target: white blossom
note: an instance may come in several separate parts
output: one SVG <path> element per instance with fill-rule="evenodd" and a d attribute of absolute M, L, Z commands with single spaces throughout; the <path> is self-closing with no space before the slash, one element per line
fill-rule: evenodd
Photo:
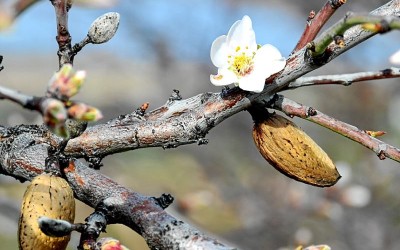
<path fill-rule="evenodd" d="M 260 92 L 264 89 L 265 80 L 270 76 L 282 70 L 285 66 L 286 62 L 277 48 L 269 44 L 258 46 L 250 17 L 244 16 L 242 19 L 235 22 L 230 29 L 227 35 L 223 35 L 215 39 L 211 47 L 210 57 L 212 62 L 218 69 L 218 74 L 209 76 L 211 83 L 217 86 L 225 86 L 233 83 L 242 89 L 247 91 Z"/>

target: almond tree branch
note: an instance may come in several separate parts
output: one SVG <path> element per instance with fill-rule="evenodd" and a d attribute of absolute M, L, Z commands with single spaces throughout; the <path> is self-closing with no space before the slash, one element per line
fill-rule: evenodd
<path fill-rule="evenodd" d="M 101 206 L 107 210 L 107 224 L 119 223 L 127 226 L 143 236 L 151 249 L 233 249 L 208 236 L 180 220 L 173 217 L 163 210 L 163 205 L 159 203 L 157 198 L 144 196 L 122 186 L 97 171 L 89 168 L 82 163 L 72 159 L 67 166 L 63 169 L 63 173 L 74 191 L 76 198 L 93 207 Z M 45 169 L 45 161 L 51 147 L 47 141 L 51 137 L 55 137 L 51 133 L 47 133 L 45 129 L 36 126 L 28 127 L 21 126 L 6 134 L 0 135 L 0 173 L 16 177 L 21 181 L 30 180 L 35 176 L 41 174 Z"/>
<path fill-rule="evenodd" d="M 56 40 L 58 44 L 59 48 L 58 52 L 59 60 L 59 67 L 67 63 L 73 64 L 74 55 L 71 51 L 71 37 L 68 28 L 68 12 L 71 7 L 72 1 L 68 0 L 50 0 L 54 7 L 56 15 L 57 29 L 57 33 Z"/>
<path fill-rule="evenodd" d="M 343 37 L 345 32 L 352 27 L 357 25 L 364 24 L 364 28 L 374 33 L 384 33 L 389 31 L 393 29 L 400 29 L 400 19 L 395 16 L 383 16 L 361 15 L 356 15 L 352 13 L 348 13 L 346 17 L 341 20 L 324 32 L 308 46 L 312 57 L 317 57 L 322 55 L 333 41 L 339 46 L 345 46 L 344 37 Z"/>
<path fill-rule="evenodd" d="M 384 70 L 368 72 L 360 72 L 347 74 L 333 75 L 323 75 L 319 76 L 303 77 L 299 78 L 292 82 L 288 85 L 287 89 L 291 90 L 300 87 L 319 85 L 323 85 L 334 84 L 348 86 L 355 82 L 360 82 L 364 81 L 384 79 L 391 78 L 400 78 L 400 68 L 396 68 L 392 67 Z"/>
<path fill-rule="evenodd" d="M 358 27 L 354 27 L 348 31 L 349 34 L 344 38 L 345 46 L 341 47 L 337 46 L 331 49 L 332 53 L 324 61 L 317 64 L 307 58 L 305 47 L 287 59 L 287 64 L 282 73 L 267 80 L 268 84 L 262 93 L 255 94 L 235 89 L 226 93 L 204 93 L 185 100 L 173 100 L 168 102 L 163 106 L 141 117 L 134 113 L 121 116 L 105 124 L 97 125 L 87 129 L 82 135 L 69 141 L 65 149 L 66 154 L 74 157 L 97 158 L 102 158 L 110 154 L 147 147 L 174 147 L 191 143 L 202 143 L 204 137 L 210 129 L 229 117 L 248 108 L 253 103 L 263 104 L 297 78 L 325 64 L 359 43 L 366 40 L 376 34 L 364 30 Z M 400 15 L 400 0 L 394 0 L 375 10 L 370 14 L 383 15 Z"/>
<path fill-rule="evenodd" d="M 35 97 L 24 94 L 12 89 L 7 88 L 0 85 L 0 100 L 2 99 L 6 99 L 18 104 L 25 108 L 32 110 L 40 111 L 40 98 Z"/>
<path fill-rule="evenodd" d="M 380 159 L 382 160 L 387 157 L 400 163 L 400 149 L 397 148 L 379 140 L 369 135 L 367 132 L 356 127 L 333 118 L 319 111 L 291 100 L 281 95 L 277 95 L 270 107 L 283 112 L 289 116 L 297 116 L 299 117 L 315 123 L 329 129 L 354 141 L 375 152 Z"/>
<path fill-rule="evenodd" d="M 254 103 L 264 103 L 294 80 L 303 75 L 323 65 L 359 43 L 376 34 L 356 28 L 349 29 L 348 34 L 344 39 L 344 46 L 329 45 L 330 53 L 321 61 L 317 62 L 306 55 L 305 47 L 289 57 L 287 65 L 281 74 L 268 80 L 269 84 L 261 94 L 251 94 L 235 89 L 226 93 L 206 93 L 184 100 L 171 100 L 161 107 L 142 116 L 138 112 L 119 117 L 106 124 L 97 125 L 85 132 L 80 136 L 68 142 L 64 152 L 70 156 L 94 158 L 141 147 L 153 147 L 157 146 L 172 147 L 196 142 L 205 143 L 204 137 L 208 131 L 229 117 L 249 107 Z M 167 214 L 160 208 L 156 208 L 156 203 L 151 198 L 142 196 L 117 184 L 111 180 L 75 161 L 64 170 L 66 176 L 72 185 L 78 199 L 93 207 L 97 206 L 101 201 L 111 208 L 111 222 L 122 222 L 141 234 L 152 248 L 218 249 L 218 245 L 222 249 L 228 248 Z M 59 145 L 61 139 L 48 132 L 45 128 L 37 126 L 21 126 L 9 129 L 0 127 L 0 173 L 13 176 L 21 180 L 30 180 L 35 176 L 43 172 L 48 149 Z M 400 0 L 393 0 L 372 13 L 379 15 L 399 15 L 400 9 Z M 81 151 L 80 143 L 90 147 L 87 151 Z M 388 147 L 383 154 L 387 154 Z M 214 243 L 215 248 L 211 247 Z"/>
<path fill-rule="evenodd" d="M 346 0 L 328 0 L 322 8 L 316 15 L 314 11 L 311 11 L 307 21 L 306 27 L 300 39 L 291 53 L 294 53 L 301 49 L 315 38 L 320 30 L 323 26 L 335 12 L 338 8 L 345 4 Z"/>
<path fill-rule="evenodd" d="M 102 158 L 110 154 L 147 147 L 158 147 L 169 148 L 192 143 L 202 144 L 207 142 L 204 138 L 208 131 L 224 120 L 249 106 L 250 102 L 245 96 L 244 91 L 234 91 L 225 97 L 219 93 L 204 93 L 185 100 L 170 100 L 163 106 L 146 114 L 142 115 L 136 112 L 121 116 L 104 124 L 97 125 L 89 128 L 80 136 L 69 141 L 65 149 L 65 153 L 70 156 L 90 158 L 97 157 Z"/>
<path fill-rule="evenodd" d="M 263 103 L 270 100 L 271 97 L 276 93 L 287 87 L 290 83 L 303 75 L 320 67 L 326 64 L 332 60 L 353 47 L 377 34 L 376 32 L 369 32 L 359 26 L 355 26 L 346 31 L 346 35 L 343 39 L 341 46 L 336 45 L 334 42 L 330 44 L 322 57 L 314 58 L 307 52 L 308 48 L 303 48 L 297 52 L 289 56 L 287 60 L 287 64 L 283 71 L 277 76 L 272 77 L 266 81 L 268 83 L 262 93 L 251 96 L 251 100 L 256 103 Z M 372 15 L 385 16 L 400 16 L 400 0 L 393 0 L 369 13 Z M 331 34 L 336 29 L 335 26 L 329 28 L 315 40 L 322 39 L 326 36 L 326 33 Z"/>

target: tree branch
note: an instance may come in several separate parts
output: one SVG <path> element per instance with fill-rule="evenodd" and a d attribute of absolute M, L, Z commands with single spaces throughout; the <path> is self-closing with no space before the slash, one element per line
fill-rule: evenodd
<path fill-rule="evenodd" d="M 356 127 L 333 118 L 319 111 L 291 100 L 281 95 L 277 95 L 277 98 L 269 105 L 275 109 L 283 112 L 289 116 L 296 116 L 318 124 L 348 138 L 358 143 L 375 152 L 380 159 L 382 160 L 387 157 L 400 163 L 400 149 L 397 148 L 379 140 L 369 135 L 367 132 Z"/>
<path fill-rule="evenodd" d="M 233 249 L 206 235 L 182 221 L 177 219 L 165 212 L 156 198 L 144 196 L 122 186 L 97 171 L 89 168 L 79 161 L 71 160 L 68 165 L 63 171 L 66 178 L 74 191 L 75 197 L 93 208 L 101 204 L 108 210 L 107 219 L 108 224 L 119 223 L 128 226 L 144 237 L 151 249 Z M 34 133 L 27 132 L 30 128 L 21 128 L 20 132 L 14 131 L 13 136 L 3 137 L 0 149 L 0 173 L 16 177 L 20 180 L 30 180 L 35 176 L 41 174 L 45 169 L 45 161 L 47 157 L 50 143 L 45 141 L 54 136 L 38 131 Z"/>
<path fill-rule="evenodd" d="M 338 8 L 345 4 L 346 0 L 328 0 L 322 8 L 316 15 L 314 11 L 311 11 L 307 21 L 306 27 L 300 39 L 291 53 L 294 53 L 301 49 L 315 38 L 320 30 L 323 26 L 335 12 Z"/>
<path fill-rule="evenodd" d="M 307 53 L 308 48 L 303 48 L 297 52 L 289 56 L 287 60 L 287 64 L 284 70 L 277 76 L 276 75 L 265 81 L 268 83 L 262 93 L 249 97 L 253 102 L 260 103 L 268 102 L 274 94 L 287 87 L 290 83 L 303 75 L 316 69 L 326 64 L 343 53 L 360 43 L 365 41 L 373 36 L 377 34 L 377 33 L 367 31 L 359 26 L 355 26 L 346 31 L 346 35 L 343 39 L 342 46 L 338 46 L 333 43 L 329 45 L 327 50 L 330 53 L 325 53 L 323 57 L 316 60 Z M 387 16 L 400 16 L 400 0 L 393 0 L 369 13 L 372 15 Z M 316 40 L 325 38 L 325 33 L 330 34 L 336 27 L 331 27 L 317 38 Z"/>
<path fill-rule="evenodd" d="M 366 72 L 360 72 L 347 74 L 333 75 L 325 75 L 319 76 L 303 77 L 299 78 L 292 82 L 288 85 L 287 89 L 291 90 L 300 87 L 319 85 L 323 85 L 334 84 L 348 86 L 355 82 L 360 82 L 364 81 L 384 79 L 393 78 L 400 78 L 400 68 L 395 68 L 393 67 L 391 68 L 378 71 Z"/>
<path fill-rule="evenodd" d="M 245 96 L 244 91 L 235 91 L 225 98 L 219 93 L 206 93 L 184 100 L 177 100 L 169 101 L 163 106 L 149 113 L 142 116 L 135 112 L 131 114 L 121 116 L 104 124 L 97 125 L 89 128 L 80 136 L 69 141 L 65 149 L 65 153 L 71 156 L 88 158 L 97 157 L 102 158 L 110 154 L 147 147 L 158 147 L 169 148 L 192 143 L 197 143 L 202 144 L 208 131 L 224 120 L 249 106 L 250 102 Z"/>
<path fill-rule="evenodd" d="M 146 114 L 133 113 L 119 117 L 107 123 L 94 126 L 86 131 L 80 136 L 69 141 L 64 151 L 68 156 L 92 158 L 100 158 L 113 153 L 147 147 L 173 147 L 190 143 L 204 143 L 204 136 L 215 126 L 229 117 L 250 107 L 253 103 L 264 102 L 286 87 L 297 78 L 323 65 L 359 43 L 366 40 L 375 34 L 356 27 L 347 31 L 343 46 L 329 45 L 330 54 L 317 64 L 306 55 L 306 47 L 300 50 L 288 58 L 287 66 L 280 75 L 267 80 L 268 84 L 262 94 L 251 94 L 234 88 L 226 93 L 205 93 L 183 100 L 171 100 L 161 107 Z M 111 223 L 121 223 L 128 226 L 143 236 L 151 248 L 222 249 L 231 249 L 166 213 L 152 197 L 146 197 L 125 188 L 99 173 L 77 161 L 72 161 L 64 171 L 65 175 L 72 187 L 77 198 L 90 206 L 95 207 L 102 203 L 113 212 L 109 214 Z M 8 129 L 0 126 L 0 173 L 12 176 L 22 181 L 31 179 L 44 171 L 45 162 L 49 148 L 57 147 L 61 140 L 42 126 L 21 126 Z M 364 135 L 352 126 L 347 125 L 345 132 L 361 142 L 365 141 L 377 154 L 399 160 L 397 149 Z M 400 0 L 396 0 L 388 3 L 371 13 L 378 15 L 400 15 Z M 322 114 L 313 117 L 320 118 L 320 123 L 332 121 Z"/>
<path fill-rule="evenodd" d="M 18 104 L 24 108 L 30 109 L 32 110 L 36 110 L 37 105 L 33 105 L 33 103 L 37 103 L 37 98 L 19 92 L 15 90 L 4 87 L 0 85 L 0 100 L 2 99 L 6 99 Z"/>
<path fill-rule="evenodd" d="M 400 20 L 396 16 L 356 15 L 350 12 L 348 15 L 324 32 L 308 46 L 310 51 L 313 58 L 320 56 L 324 53 L 330 44 L 334 41 L 336 45 L 340 47 L 345 46 L 344 33 L 351 28 L 357 25 L 363 24 L 362 28 L 363 28 L 373 33 L 384 33 L 389 31 L 393 29 L 400 29 Z"/>
<path fill-rule="evenodd" d="M 57 31 L 56 41 L 57 41 L 59 48 L 58 52 L 59 60 L 59 69 L 63 65 L 68 63 L 73 64 L 74 55 L 71 51 L 71 37 L 68 28 L 68 12 L 71 7 L 71 1 L 65 0 L 50 0 L 54 7 L 56 15 Z"/>
<path fill-rule="evenodd" d="M 323 65 L 359 43 L 375 35 L 358 27 L 354 27 L 349 31 L 349 35 L 344 38 L 346 46 L 333 48 L 330 55 L 323 64 L 318 65 L 306 61 L 306 48 L 302 49 L 288 58 L 286 67 L 281 74 L 274 79 L 266 81 L 269 83 L 261 94 L 247 93 L 236 88 L 226 94 L 212 93 L 206 93 L 184 100 L 172 101 L 142 117 L 132 114 L 121 116 L 107 123 L 88 128 L 82 135 L 69 141 L 65 149 L 66 154 L 74 157 L 101 158 L 107 155 L 134 149 L 148 147 L 175 147 L 186 144 L 198 142 L 215 126 L 227 118 L 248 108 L 252 102 L 261 104 L 269 100 L 276 93 L 283 89 L 299 77 Z M 400 14 L 400 0 L 392 1 L 372 12 L 372 14 L 387 15 L 393 15 Z"/>

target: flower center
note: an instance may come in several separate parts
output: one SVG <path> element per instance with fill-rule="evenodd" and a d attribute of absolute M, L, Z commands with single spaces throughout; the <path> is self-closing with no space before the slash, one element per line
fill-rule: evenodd
<path fill-rule="evenodd" d="M 253 69 L 253 58 L 255 53 L 254 51 L 252 56 L 247 55 L 245 52 L 241 52 L 243 53 L 238 53 L 234 56 L 230 55 L 228 57 L 228 62 L 230 65 L 229 70 L 233 71 L 238 77 L 242 77 L 250 73 Z M 236 52 L 240 52 L 241 48 L 239 46 L 236 48 Z M 248 49 L 247 46 L 246 49 Z"/>

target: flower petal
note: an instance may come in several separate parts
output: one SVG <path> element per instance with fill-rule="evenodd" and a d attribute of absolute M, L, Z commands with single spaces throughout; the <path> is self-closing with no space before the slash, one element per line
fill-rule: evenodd
<path fill-rule="evenodd" d="M 273 46 L 269 44 L 267 44 L 258 49 L 255 56 L 254 57 L 254 73 L 259 73 L 256 71 L 263 71 L 264 73 L 265 78 L 280 71 L 284 68 L 286 64 L 286 60 L 285 59 L 281 54 L 278 49 Z"/>
<path fill-rule="evenodd" d="M 263 91 L 265 83 L 265 79 L 266 79 L 263 74 L 259 74 L 263 72 L 259 72 L 258 75 L 256 72 L 252 72 L 254 73 L 247 75 L 243 77 L 239 80 L 239 87 L 244 90 L 259 93 Z"/>
<path fill-rule="evenodd" d="M 255 33 L 252 27 L 252 22 L 249 16 L 245 15 L 242 19 L 235 22 L 231 27 L 228 33 L 227 38 L 227 43 L 230 48 L 234 51 L 239 47 L 244 50 L 247 47 L 250 52 L 251 53 L 257 49 L 257 45 L 256 40 Z"/>
<path fill-rule="evenodd" d="M 400 65 L 400 50 L 396 52 L 391 56 L 390 55 L 389 61 L 390 59 L 390 63 L 395 64 L 396 64 Z"/>
<path fill-rule="evenodd" d="M 218 74 L 216 75 L 210 75 L 210 80 L 213 85 L 218 86 L 223 86 L 238 82 L 238 78 L 237 77 L 231 70 L 224 68 L 219 68 L 218 70 Z"/>
<path fill-rule="evenodd" d="M 217 67 L 223 67 L 229 64 L 227 60 L 229 51 L 228 52 L 228 47 L 226 41 L 227 36 L 226 35 L 222 35 L 215 39 L 211 47 L 210 55 L 212 63 Z"/>

